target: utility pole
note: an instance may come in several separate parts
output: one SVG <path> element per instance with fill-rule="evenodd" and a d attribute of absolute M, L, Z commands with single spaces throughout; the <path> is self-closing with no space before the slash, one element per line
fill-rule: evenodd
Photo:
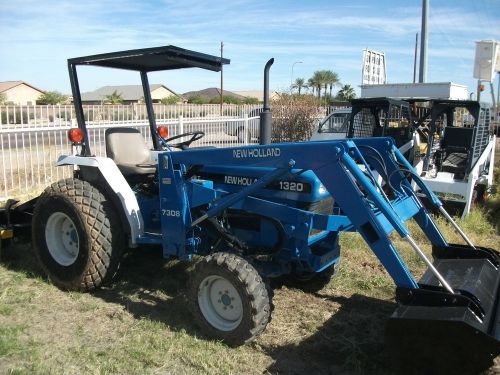
<path fill-rule="evenodd" d="M 419 34 L 417 31 L 416 35 L 414 51 L 414 61 L 413 78 L 413 83 L 416 83 L 416 79 L 417 63 L 417 58 L 418 44 L 418 40 Z"/>
<path fill-rule="evenodd" d="M 221 52 L 221 66 L 220 85 L 221 89 L 220 90 L 220 114 L 222 117 L 223 113 L 223 66 L 222 62 L 223 58 L 223 41 L 221 41 L 220 54 Z"/>
<path fill-rule="evenodd" d="M 427 51 L 428 37 L 427 26 L 428 16 L 429 0 L 422 0 L 422 14 L 421 37 L 420 60 L 419 83 L 423 83 L 426 82 L 427 76 Z"/>

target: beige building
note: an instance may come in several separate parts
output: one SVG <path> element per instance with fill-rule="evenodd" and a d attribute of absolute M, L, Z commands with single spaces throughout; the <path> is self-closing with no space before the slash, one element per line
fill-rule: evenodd
<path fill-rule="evenodd" d="M 106 98 L 114 93 L 119 94 L 123 100 L 123 104 L 139 103 L 143 100 L 144 94 L 142 85 L 120 85 L 118 86 L 105 86 L 91 92 L 82 93 L 82 100 L 83 104 L 102 104 L 106 102 Z M 178 97 L 178 102 L 183 103 L 183 98 L 162 84 L 151 84 L 150 86 L 153 103 L 159 103 L 164 98 L 168 98 L 172 96 Z"/>
<path fill-rule="evenodd" d="M 0 82 L 0 93 L 5 95 L 5 101 L 7 104 L 26 105 L 35 105 L 38 97 L 44 93 L 43 91 L 36 88 L 23 81 L 6 81 L 4 82 Z"/>

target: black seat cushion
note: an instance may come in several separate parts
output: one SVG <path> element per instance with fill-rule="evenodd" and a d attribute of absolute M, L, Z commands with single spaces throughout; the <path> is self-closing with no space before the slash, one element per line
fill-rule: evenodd
<path fill-rule="evenodd" d="M 465 172 L 467 161 L 467 157 L 468 157 L 467 153 L 454 152 L 449 154 L 448 154 L 442 164 L 442 171 L 457 174 L 461 174 Z"/>

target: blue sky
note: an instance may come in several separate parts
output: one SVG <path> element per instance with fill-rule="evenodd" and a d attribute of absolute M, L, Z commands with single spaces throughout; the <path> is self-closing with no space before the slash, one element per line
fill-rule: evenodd
<path fill-rule="evenodd" d="M 294 67 L 294 77 L 309 78 L 315 70 L 328 69 L 338 73 L 342 82 L 358 88 L 361 78 L 361 60 L 363 48 L 375 49 L 386 53 L 388 82 L 412 82 L 415 33 L 419 31 L 421 20 L 421 0 L 339 1 L 233 0 L 229 1 L 165 0 L 142 1 L 138 0 L 89 0 L 85 1 L 51 0 L 0 0 L 0 81 L 24 80 L 42 89 L 70 93 L 66 62 L 69 57 L 170 44 L 210 54 L 219 54 L 220 42 L 224 41 L 224 55 L 232 61 L 225 69 L 225 88 L 229 90 L 248 90 L 261 89 L 264 63 L 271 57 L 275 58 L 270 77 L 272 89 L 285 90 L 289 87 L 292 63 L 302 61 Z M 500 0 L 430 0 L 428 82 L 451 81 L 469 86 L 470 91 L 475 91 L 476 81 L 472 78 L 475 40 L 500 39 Z M 180 93 L 219 85 L 219 74 L 211 72 L 190 69 L 151 74 L 150 83 L 162 83 Z M 104 85 L 141 83 L 137 74 L 113 70 L 85 67 L 80 70 L 80 84 L 84 92 Z"/>

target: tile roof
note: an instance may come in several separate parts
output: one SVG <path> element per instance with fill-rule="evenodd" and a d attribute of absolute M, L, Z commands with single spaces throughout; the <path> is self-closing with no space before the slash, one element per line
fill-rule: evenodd
<path fill-rule="evenodd" d="M 37 88 L 21 80 L 16 80 L 18 81 L 6 81 L 0 82 L 0 93 L 8 90 L 19 85 L 24 84 L 34 89 L 43 93 L 44 91 Z"/>

